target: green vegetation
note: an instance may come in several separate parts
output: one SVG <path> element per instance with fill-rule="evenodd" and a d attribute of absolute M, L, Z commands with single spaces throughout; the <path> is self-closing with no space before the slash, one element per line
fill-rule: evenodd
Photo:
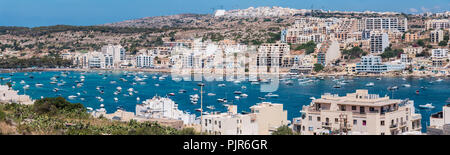
<path fill-rule="evenodd" d="M 444 40 L 440 42 L 439 41 L 439 46 L 443 47 L 447 46 L 448 42 L 449 41 Z"/>
<path fill-rule="evenodd" d="M 154 122 L 145 122 L 141 123 L 133 120 L 128 122 L 122 122 L 104 119 L 105 118 L 94 118 L 86 112 L 86 110 L 83 105 L 70 103 L 60 96 L 56 98 L 46 98 L 36 101 L 34 105 L 22 105 L 14 103 L 8 104 L 0 104 L 0 125 L 3 125 L 4 129 L 14 129 L 5 133 L 1 133 L 5 131 L 0 129 L 0 134 L 21 134 L 48 135 L 190 135 L 199 134 L 191 128 L 185 128 L 181 130 L 178 130 L 174 128 L 162 126 Z"/>
<path fill-rule="evenodd" d="M 325 67 L 321 64 L 317 63 L 315 64 L 314 65 L 314 70 L 315 72 L 319 72 L 323 70 L 324 68 Z"/>
<path fill-rule="evenodd" d="M 306 50 L 306 54 L 309 54 L 314 53 L 316 46 L 316 45 L 314 41 L 310 41 L 304 44 L 302 44 L 294 48 L 294 50 L 300 50 L 304 49 Z"/>
<path fill-rule="evenodd" d="M 354 47 L 349 50 L 343 50 L 342 53 L 346 58 L 346 59 L 350 59 L 361 58 L 361 56 L 367 55 L 367 52 L 365 52 L 359 47 Z"/>
<path fill-rule="evenodd" d="M 385 52 L 380 55 L 383 58 L 390 58 L 399 57 L 403 52 L 403 50 L 401 49 L 392 49 L 391 47 L 387 47 L 385 50 Z"/>
<path fill-rule="evenodd" d="M 274 33 L 270 32 L 267 34 L 271 37 L 269 38 L 268 38 L 266 42 L 269 43 L 274 43 L 279 40 L 281 39 L 281 34 L 279 33 Z"/>
<path fill-rule="evenodd" d="M 19 35 L 42 36 L 47 36 L 52 33 L 61 32 L 72 31 L 95 32 L 118 33 L 145 33 L 164 32 L 165 30 L 166 29 L 147 28 L 125 27 L 121 27 L 99 26 L 80 26 L 60 25 L 56 25 L 54 26 L 47 26 L 30 28 L 24 27 L 22 27 L 0 26 L 0 35 L 8 34 L 15 35 Z"/>
<path fill-rule="evenodd" d="M 20 59 L 16 57 L 6 58 L 1 58 L 0 61 L 0 68 L 19 68 L 40 67 L 49 68 L 64 67 L 68 67 L 72 65 L 72 61 L 63 59 L 58 56 L 46 56 L 42 57 L 34 57 L 27 59 Z"/>
<path fill-rule="evenodd" d="M 417 45 L 424 47 L 425 47 L 425 42 L 422 40 L 417 40 Z"/>
<path fill-rule="evenodd" d="M 278 129 L 271 134 L 273 135 L 294 135 L 294 133 L 288 126 L 284 125 L 285 126 L 282 126 L 278 128 L 276 128 Z"/>

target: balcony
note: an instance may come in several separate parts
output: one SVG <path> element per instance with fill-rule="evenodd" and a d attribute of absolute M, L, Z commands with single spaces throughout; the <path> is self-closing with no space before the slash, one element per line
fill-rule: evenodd
<path fill-rule="evenodd" d="M 391 130 L 393 128 L 397 128 L 398 126 L 398 124 L 394 124 L 390 125 Z"/>

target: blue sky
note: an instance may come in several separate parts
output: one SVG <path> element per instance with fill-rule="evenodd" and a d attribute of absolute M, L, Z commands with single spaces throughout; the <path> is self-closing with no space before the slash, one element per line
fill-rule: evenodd
<path fill-rule="evenodd" d="M 363 11 L 367 10 L 376 11 L 393 11 L 411 13 L 421 13 L 425 11 L 438 12 L 450 10 L 450 0 L 0 0 L 0 26 L 25 26 L 29 27 L 55 25 L 57 24 L 74 25 L 94 25 L 152 16 L 156 16 L 169 15 L 183 13 L 212 13 L 214 9 L 240 9 L 247 8 L 251 6 L 278 6 L 302 9 L 310 9 L 312 5 L 316 9 L 333 10 L 352 11 Z"/>

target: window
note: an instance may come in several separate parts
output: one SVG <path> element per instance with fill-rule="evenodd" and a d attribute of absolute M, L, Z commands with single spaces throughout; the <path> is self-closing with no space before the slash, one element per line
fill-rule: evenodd
<path fill-rule="evenodd" d="M 317 121 L 320 121 L 320 117 L 317 117 Z"/>
<path fill-rule="evenodd" d="M 346 109 L 344 105 L 341 106 L 341 111 L 346 111 Z"/>
<path fill-rule="evenodd" d="M 369 110 L 370 111 L 372 112 L 376 110 L 375 109 L 374 107 L 370 107 Z"/>
<path fill-rule="evenodd" d="M 363 120 L 362 124 L 364 125 L 362 126 L 366 126 L 366 120 Z"/>
<path fill-rule="evenodd" d="M 353 124 L 356 125 L 357 125 L 357 120 L 353 120 Z"/>
<path fill-rule="evenodd" d="M 339 122 L 338 118 L 335 118 L 335 122 L 338 123 Z"/>
<path fill-rule="evenodd" d="M 356 110 L 358 108 L 356 106 L 352 106 L 352 110 Z"/>
<path fill-rule="evenodd" d="M 309 118 L 309 121 L 312 121 L 312 116 L 307 117 Z"/>
<path fill-rule="evenodd" d="M 383 133 L 382 131 L 381 135 L 385 135 L 384 131 Z"/>
<path fill-rule="evenodd" d="M 382 127 L 383 126 L 385 125 L 385 121 L 381 121 L 380 123 Z"/>

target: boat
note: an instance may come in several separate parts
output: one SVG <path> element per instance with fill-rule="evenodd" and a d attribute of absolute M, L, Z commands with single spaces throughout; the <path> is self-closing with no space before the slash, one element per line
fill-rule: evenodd
<path fill-rule="evenodd" d="M 315 97 L 310 97 L 309 99 L 313 100 L 317 99 Z"/>
<path fill-rule="evenodd" d="M 247 87 L 246 86 L 242 86 L 241 89 L 247 89 Z"/>
<path fill-rule="evenodd" d="M 218 84 L 218 87 L 225 87 L 227 85 L 223 84 Z"/>
<path fill-rule="evenodd" d="M 58 88 L 54 88 L 53 91 L 54 92 L 56 92 L 60 90 Z"/>
<path fill-rule="evenodd" d="M 203 110 L 200 108 L 196 109 L 194 110 L 200 112 Z"/>
<path fill-rule="evenodd" d="M 157 87 L 161 86 L 159 84 L 155 84 L 156 88 Z"/>
<path fill-rule="evenodd" d="M 440 82 L 444 80 L 441 78 L 440 78 L 436 80 L 436 82 Z"/>
<path fill-rule="evenodd" d="M 409 84 L 404 84 L 401 86 L 406 87 L 411 87 L 411 85 Z"/>
<path fill-rule="evenodd" d="M 245 98 L 249 96 L 246 94 L 241 94 L 240 96 Z"/>
<path fill-rule="evenodd" d="M 387 88 L 389 90 L 397 90 L 398 88 L 398 86 L 392 86 Z"/>
<path fill-rule="evenodd" d="M 271 93 L 269 93 L 264 96 L 270 98 L 275 98 L 279 97 L 279 95 Z"/>
<path fill-rule="evenodd" d="M 242 92 L 240 91 L 234 91 L 234 94 L 242 94 Z"/>
<path fill-rule="evenodd" d="M 76 98 L 78 96 L 71 95 L 67 97 L 72 100 Z"/>
<path fill-rule="evenodd" d="M 381 80 L 381 77 L 377 77 L 379 78 L 376 78 L 376 80 Z"/>
<path fill-rule="evenodd" d="M 136 100 L 139 101 L 140 101 L 140 97 L 137 97 Z"/>
<path fill-rule="evenodd" d="M 334 88 L 341 88 L 341 85 L 339 84 L 337 84 L 332 87 Z"/>
<path fill-rule="evenodd" d="M 165 78 L 161 76 L 160 78 L 159 76 L 159 80 L 165 80 Z"/>
<path fill-rule="evenodd" d="M 217 94 L 211 93 L 206 94 L 209 96 L 215 96 Z"/>
<path fill-rule="evenodd" d="M 130 88 L 126 91 L 131 92 L 135 91 L 134 90 L 133 88 Z"/>
<path fill-rule="evenodd" d="M 186 90 L 182 89 L 181 90 L 180 88 L 179 93 L 183 93 L 188 92 Z"/>
<path fill-rule="evenodd" d="M 175 93 L 170 93 L 167 95 L 171 96 L 175 96 Z"/>
<path fill-rule="evenodd" d="M 431 109 L 436 108 L 431 104 L 433 103 L 428 103 L 424 105 L 419 105 L 420 108 L 427 109 Z"/>
<path fill-rule="evenodd" d="M 210 106 L 206 106 L 207 109 L 214 110 L 216 108 L 212 105 Z"/>
<path fill-rule="evenodd" d="M 114 97 L 114 101 L 117 102 L 118 100 L 118 98 L 116 97 Z"/>
<path fill-rule="evenodd" d="M 250 85 L 258 85 L 260 83 L 255 81 L 250 83 L 252 84 Z"/>
<path fill-rule="evenodd" d="M 93 108 L 89 107 L 85 108 L 89 111 L 93 111 Z"/>
<path fill-rule="evenodd" d="M 416 90 L 416 94 L 419 95 L 420 91 L 418 90 Z"/>
<path fill-rule="evenodd" d="M 366 84 L 366 87 L 373 87 L 375 84 L 373 82 L 369 82 L 371 83 Z"/>
<path fill-rule="evenodd" d="M 26 81 L 22 80 L 21 79 L 20 84 L 24 85 L 22 84 L 25 84 L 25 82 Z"/>
<path fill-rule="evenodd" d="M 34 85 L 37 87 L 42 87 L 44 85 L 40 83 L 38 83 Z"/>
<path fill-rule="evenodd" d="M 80 96 L 82 94 L 78 92 L 77 95 Z"/>
<path fill-rule="evenodd" d="M 259 97 L 257 98 L 260 100 L 265 100 L 267 98 Z"/>
<path fill-rule="evenodd" d="M 226 103 L 227 101 L 228 100 L 224 98 L 221 98 L 217 99 L 219 103 L 220 102 Z"/>
<path fill-rule="evenodd" d="M 115 88 L 117 89 L 115 90 L 121 91 L 123 89 L 119 86 Z"/>
<path fill-rule="evenodd" d="M 235 96 L 235 99 L 239 100 L 240 98 L 240 96 Z"/>
<path fill-rule="evenodd" d="M 28 90 L 30 86 L 28 85 L 26 85 L 22 88 L 26 90 L 27 88 Z"/>

